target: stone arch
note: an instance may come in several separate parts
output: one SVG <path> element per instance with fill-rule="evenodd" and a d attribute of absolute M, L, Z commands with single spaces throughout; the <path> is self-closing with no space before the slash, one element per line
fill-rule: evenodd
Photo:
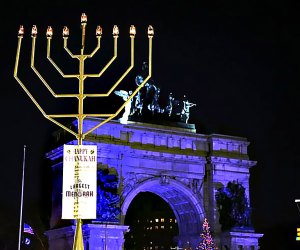
<path fill-rule="evenodd" d="M 173 179 L 169 179 L 167 183 L 161 183 L 161 178 L 151 178 L 135 186 L 133 190 L 125 197 L 124 196 L 124 201 L 121 207 L 122 214 L 125 216 L 130 205 L 132 201 L 136 196 L 138 194 L 142 192 L 151 192 L 159 196 L 168 203 L 172 210 L 177 220 L 178 227 L 179 233 L 179 238 L 187 238 L 196 236 L 194 235 L 199 235 L 202 229 L 202 222 L 205 216 L 202 201 L 200 201 L 192 191 L 180 182 Z"/>

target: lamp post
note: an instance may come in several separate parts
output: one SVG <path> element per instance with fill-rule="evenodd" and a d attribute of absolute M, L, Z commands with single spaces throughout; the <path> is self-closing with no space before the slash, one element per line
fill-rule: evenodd
<path fill-rule="evenodd" d="M 37 26 L 33 25 L 31 32 L 32 43 L 31 50 L 31 68 L 54 98 L 76 98 L 78 101 L 78 112 L 71 114 L 47 114 L 27 88 L 18 75 L 19 62 L 21 49 L 22 40 L 24 36 L 24 28 L 21 24 L 18 34 L 18 41 L 15 64 L 14 71 L 14 77 L 44 117 L 65 130 L 75 136 L 79 145 L 81 145 L 86 135 L 108 122 L 119 114 L 151 77 L 152 67 L 152 40 L 154 33 L 153 27 L 149 24 L 148 29 L 149 49 L 148 62 L 148 75 L 143 81 L 132 93 L 126 101 L 119 108 L 115 113 L 106 114 L 108 113 L 90 114 L 84 112 L 84 102 L 85 98 L 93 98 L 108 97 L 116 88 L 134 67 L 134 40 L 136 33 L 135 27 L 131 24 L 129 32 L 131 42 L 130 65 L 122 75 L 112 86 L 107 93 L 86 93 L 84 90 L 84 81 L 88 78 L 99 78 L 107 70 L 117 57 L 117 41 L 119 34 L 119 30 L 116 24 L 113 28 L 114 50 L 114 55 L 106 65 L 101 69 L 99 73 L 93 74 L 89 74 L 85 73 L 85 60 L 93 57 L 96 52 L 100 49 L 100 44 L 102 33 L 102 28 L 98 25 L 96 29 L 97 46 L 91 54 L 84 54 L 86 36 L 87 18 L 86 14 L 82 12 L 81 19 L 81 45 L 80 54 L 73 54 L 68 48 L 69 28 L 64 26 L 62 34 L 64 42 L 64 48 L 71 58 L 79 60 L 79 73 L 66 75 L 51 58 L 51 43 L 53 35 L 53 29 L 49 25 L 46 32 L 47 44 L 47 59 L 60 74 L 64 78 L 74 78 L 78 79 L 78 93 L 74 94 L 64 93 L 66 94 L 57 94 L 50 86 L 39 72 L 35 66 L 35 50 L 38 31 Z M 84 249 L 82 230 L 82 218 L 76 214 L 73 215 L 76 220 L 76 227 L 74 239 L 73 250 L 79 250 Z M 88 129 L 87 131 L 83 131 L 83 120 L 88 117 L 105 118 L 93 127 Z M 77 118 L 77 131 L 74 131 L 59 121 L 60 118 Z M 80 206 L 80 202 L 78 202 L 78 197 L 74 199 L 74 210 L 77 211 L 76 206 Z M 76 175 L 74 178 L 75 182 L 80 178 Z"/>
<path fill-rule="evenodd" d="M 18 250 L 22 249 L 21 248 L 22 235 L 23 227 L 23 208 L 24 190 L 25 169 L 26 151 L 26 145 L 24 145 L 23 150 L 23 157 L 22 170 L 22 174 L 21 191 L 20 208 L 19 228 L 18 246 Z"/>

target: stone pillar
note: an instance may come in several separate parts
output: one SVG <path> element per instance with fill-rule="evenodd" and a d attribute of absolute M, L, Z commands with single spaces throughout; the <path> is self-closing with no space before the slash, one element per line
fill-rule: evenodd
<path fill-rule="evenodd" d="M 48 250 L 55 250 L 59 249 L 72 250 L 74 238 L 75 226 L 67 226 L 69 227 L 64 227 L 56 229 L 52 229 L 45 232 L 46 237 L 47 235 L 48 241 Z"/>
<path fill-rule="evenodd" d="M 104 224 L 87 224 L 83 226 L 83 232 L 85 239 L 87 245 L 87 241 L 89 247 L 85 249 L 94 250 L 108 250 L 110 249 L 121 250 L 123 249 L 124 239 L 124 234 L 129 231 L 128 230 L 129 226 L 120 225 Z"/>
<path fill-rule="evenodd" d="M 229 232 L 225 232 L 221 233 L 221 238 L 220 236 L 221 244 L 221 250 L 258 250 L 259 248 L 258 240 L 264 235 L 262 234 L 253 232 L 249 231 L 250 232 L 244 231 L 227 231 Z"/>
<path fill-rule="evenodd" d="M 82 228 L 84 240 L 84 250 L 107 250 L 111 249 L 118 250 L 122 250 L 124 243 L 124 234 L 129 231 L 129 226 L 108 224 L 96 224 L 93 223 L 89 224 L 83 224 Z M 46 236 L 48 237 L 49 249 L 50 250 L 64 249 L 65 250 L 72 250 L 75 230 L 75 226 L 70 226 L 57 229 L 53 229 L 45 232 Z"/>

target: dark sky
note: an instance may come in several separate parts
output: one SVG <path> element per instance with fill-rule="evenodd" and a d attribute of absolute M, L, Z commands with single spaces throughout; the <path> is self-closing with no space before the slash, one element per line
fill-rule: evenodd
<path fill-rule="evenodd" d="M 13 75 L 19 25 L 25 25 L 25 34 L 22 45 L 19 76 L 32 92 L 46 112 L 52 113 L 71 110 L 72 102 L 66 105 L 50 96 L 30 68 L 31 30 L 32 25 L 37 25 L 39 31 L 37 41 L 36 66 L 47 80 L 59 93 L 64 82 L 46 59 L 46 43 L 45 32 L 48 25 L 54 28 L 53 47 L 53 58 L 66 73 L 73 73 L 75 69 L 68 56 L 62 49 L 63 45 L 61 36 L 63 26 L 67 25 L 70 29 L 70 48 L 78 53 L 80 44 L 80 15 L 84 12 L 88 15 L 87 52 L 91 51 L 97 43 L 93 33 L 97 25 L 103 26 L 102 53 L 94 59 L 97 64 L 90 65 L 90 70 L 94 73 L 112 56 L 112 28 L 115 23 L 120 28 L 119 49 L 120 58 L 112 70 L 104 77 L 106 81 L 118 76 L 111 72 L 123 72 L 128 62 L 129 42 L 128 31 L 131 24 L 137 26 L 136 47 L 136 68 L 125 81 L 132 83 L 141 62 L 147 58 L 147 25 L 153 25 L 155 32 L 153 43 L 153 79 L 161 88 L 162 96 L 172 92 L 179 98 L 185 93 L 191 102 L 198 103 L 192 109 L 190 121 L 196 123 L 198 133 L 208 134 L 215 133 L 246 137 L 250 142 L 249 151 L 250 159 L 259 162 L 251 170 L 250 183 L 254 225 L 259 232 L 265 233 L 264 245 L 282 249 L 295 240 L 296 226 L 300 226 L 300 214 L 294 201 L 300 194 L 299 117 L 300 49 L 299 2 L 293 1 L 144 1 L 107 1 L 62 1 L 54 0 L 32 1 L 9 1 L 6 7 L 2 6 L 2 28 L 0 39 L 2 64 L 0 68 L 2 153 L 1 170 L 2 181 L 0 225 L 2 236 L 4 227 L 16 232 L 8 237 L 17 238 L 22 174 L 23 146 L 27 144 L 24 202 L 24 217 L 38 227 L 48 227 L 42 223 L 48 218 L 39 218 L 48 193 L 45 184 L 49 176 L 43 160 L 45 152 L 50 149 L 51 132 L 58 127 L 45 119 L 18 84 Z M 68 90 L 75 86 L 71 83 L 63 90 Z"/>

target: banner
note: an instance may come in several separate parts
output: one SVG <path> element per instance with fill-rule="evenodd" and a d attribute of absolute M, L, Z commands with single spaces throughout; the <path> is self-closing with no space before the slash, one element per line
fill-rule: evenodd
<path fill-rule="evenodd" d="M 96 219 L 97 181 L 97 145 L 64 145 L 63 160 L 63 182 L 62 205 L 62 219 Z"/>

